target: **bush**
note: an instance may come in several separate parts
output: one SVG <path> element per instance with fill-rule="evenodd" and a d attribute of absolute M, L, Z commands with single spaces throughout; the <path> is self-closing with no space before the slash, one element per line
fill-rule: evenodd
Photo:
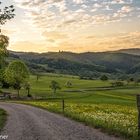
<path fill-rule="evenodd" d="M 2 88 L 9 89 L 10 88 L 10 84 L 9 84 L 3 80 L 1 83 L 2 83 Z"/>
<path fill-rule="evenodd" d="M 107 79 L 109 78 L 105 75 L 102 75 L 100 78 L 100 80 L 105 81 L 109 80 Z"/>
<path fill-rule="evenodd" d="M 32 95 L 30 94 L 28 94 L 27 97 L 32 97 Z"/>
<path fill-rule="evenodd" d="M 120 81 L 115 81 L 117 82 L 113 82 L 111 83 L 113 87 L 114 86 L 115 87 L 124 86 L 124 83 Z"/>

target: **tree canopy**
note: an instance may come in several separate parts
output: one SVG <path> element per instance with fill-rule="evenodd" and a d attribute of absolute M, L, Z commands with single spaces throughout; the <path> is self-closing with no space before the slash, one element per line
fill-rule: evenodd
<path fill-rule="evenodd" d="M 55 95 L 57 89 L 61 89 L 61 88 L 58 82 L 57 82 L 53 80 L 54 81 L 51 81 L 50 87 L 53 91 Z"/>
<path fill-rule="evenodd" d="M 12 85 L 14 85 L 16 83 L 22 83 L 26 81 L 27 78 L 28 80 L 29 76 L 29 72 L 26 65 L 21 61 L 14 61 L 10 63 L 5 72 L 5 77 L 6 81 Z"/>
<path fill-rule="evenodd" d="M 19 93 L 19 91 L 22 85 L 23 84 L 28 80 L 29 76 L 29 72 L 27 66 L 23 63 L 25 62 L 19 61 L 14 61 L 12 62 L 11 62 L 5 71 L 5 81 L 15 88 L 16 89 L 18 90 L 18 95 Z"/>
<path fill-rule="evenodd" d="M 13 5 L 3 7 L 2 5 L 1 7 L 2 3 L 1 1 L 0 3 L 0 7 L 1 5 L 0 12 L 0 25 L 4 25 L 7 21 L 13 18 L 14 18 L 15 14 L 14 13 L 15 10 Z M 0 36 L 0 69 L 2 68 L 4 61 L 4 59 L 8 54 L 7 48 L 9 44 L 9 38 L 6 36 L 1 34 L 1 35 Z M 0 33 L 1 33 L 1 29 L 0 28 Z"/>
<path fill-rule="evenodd" d="M 13 5 L 9 5 L 11 6 L 5 6 L 4 8 L 0 8 L 0 25 L 4 25 L 7 21 L 13 18 L 14 18 L 15 14 L 15 12 L 14 14 L 15 9 Z M 0 5 L 2 5 L 2 2 L 0 2 Z"/>
<path fill-rule="evenodd" d="M 105 81 L 109 80 L 107 79 L 109 78 L 105 75 L 102 75 L 100 78 L 100 80 Z"/>
<path fill-rule="evenodd" d="M 8 55 L 8 51 L 7 48 L 9 44 L 9 38 L 8 37 L 4 35 L 0 35 L 0 66 L 1 68 L 4 62 L 4 58 Z"/>

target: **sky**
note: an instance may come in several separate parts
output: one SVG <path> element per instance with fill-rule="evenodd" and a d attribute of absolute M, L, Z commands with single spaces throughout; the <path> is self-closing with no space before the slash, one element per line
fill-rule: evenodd
<path fill-rule="evenodd" d="M 109 51 L 121 49 L 134 48 L 140 48 L 140 0 L 5 0 L 1 0 L 4 5 L 9 5 L 13 4 L 16 10 L 15 13 L 16 14 L 15 18 L 10 21 L 5 25 L 1 27 L 2 29 L 2 33 L 10 37 L 10 41 L 9 50 L 17 51 L 32 52 L 38 52 L 40 53 L 45 52 L 60 51 L 83 52 L 93 52 Z"/>

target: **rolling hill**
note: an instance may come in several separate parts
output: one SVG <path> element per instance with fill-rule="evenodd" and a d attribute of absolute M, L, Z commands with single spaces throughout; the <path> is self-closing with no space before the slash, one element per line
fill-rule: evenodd
<path fill-rule="evenodd" d="M 135 48 L 131 49 L 122 49 L 116 52 L 129 54 L 136 55 L 140 56 L 140 49 L 138 48 Z"/>
<path fill-rule="evenodd" d="M 25 61 L 27 65 L 28 65 L 32 72 L 52 72 L 68 74 L 77 75 L 82 75 L 87 76 L 98 77 L 102 74 L 114 75 L 119 74 L 132 74 L 139 73 L 140 71 L 140 53 L 138 56 L 139 48 L 137 51 L 136 50 L 129 49 L 131 50 L 121 50 L 113 52 L 96 52 L 98 53 L 92 52 L 79 53 L 63 52 L 51 52 L 39 54 L 40 53 L 33 53 L 15 52 L 11 52 L 10 50 L 10 54 L 9 61 L 15 59 L 19 59 Z M 134 54 L 135 50 L 138 53 L 135 56 Z M 128 53 L 130 52 L 131 54 Z"/>

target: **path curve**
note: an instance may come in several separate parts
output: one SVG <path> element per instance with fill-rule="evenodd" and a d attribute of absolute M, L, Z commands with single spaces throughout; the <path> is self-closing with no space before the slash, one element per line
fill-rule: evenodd
<path fill-rule="evenodd" d="M 45 110 L 30 106 L 26 105 L 11 103 L 5 103 L 1 102 L 0 104 L 0 108 L 2 108 L 7 111 L 8 115 L 8 119 L 6 124 L 3 130 L 0 135 L 8 135 L 8 140 L 121 140 L 118 138 L 116 138 L 112 136 L 108 136 L 108 135 L 103 133 L 98 130 L 91 128 L 80 123 L 76 122 L 57 114 L 51 113 Z"/>

